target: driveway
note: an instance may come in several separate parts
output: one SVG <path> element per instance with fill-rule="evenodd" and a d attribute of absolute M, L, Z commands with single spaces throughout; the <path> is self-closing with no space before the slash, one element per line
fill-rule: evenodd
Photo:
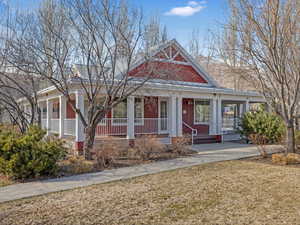
<path fill-rule="evenodd" d="M 48 193 L 72 189 L 97 184 L 136 177 L 144 175 L 157 173 L 170 170 L 198 165 L 206 163 L 216 162 L 230 160 L 234 160 L 258 155 L 257 148 L 252 145 L 233 143 L 227 142 L 229 143 L 215 144 L 204 144 L 191 146 L 192 149 L 198 152 L 192 156 L 157 162 L 129 167 L 115 169 L 94 173 L 85 174 L 66 177 L 26 183 L 16 184 L 0 188 L 0 202 L 15 200 L 23 198 L 31 197 Z M 270 149 L 278 150 L 279 147 L 269 146 Z"/>

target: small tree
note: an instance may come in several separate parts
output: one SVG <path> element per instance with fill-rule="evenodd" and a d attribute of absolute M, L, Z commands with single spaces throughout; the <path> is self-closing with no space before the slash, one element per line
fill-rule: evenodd
<path fill-rule="evenodd" d="M 243 73 L 247 75 L 256 87 L 264 96 L 269 106 L 280 115 L 284 122 L 286 127 L 286 152 L 295 152 L 295 119 L 299 102 L 300 72 L 300 41 L 299 37 L 300 25 L 300 2 L 293 0 L 230 0 L 231 10 L 231 15 L 235 18 L 233 24 L 229 23 L 226 29 L 235 33 L 235 45 L 226 50 L 245 64 Z"/>

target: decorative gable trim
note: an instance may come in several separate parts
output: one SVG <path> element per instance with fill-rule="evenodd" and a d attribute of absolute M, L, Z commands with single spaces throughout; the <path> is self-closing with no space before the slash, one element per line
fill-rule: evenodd
<path fill-rule="evenodd" d="M 171 63 L 185 65 L 189 65 L 193 67 L 196 71 L 203 79 L 207 81 L 208 85 L 214 86 L 215 87 L 219 87 L 219 86 L 215 80 L 211 77 L 187 51 L 174 39 L 172 40 L 164 43 L 160 45 L 154 50 L 150 53 L 150 58 L 152 58 L 156 61 L 169 62 Z M 171 50 L 173 44 L 178 50 L 176 54 L 174 55 L 173 56 L 170 52 L 168 56 L 168 53 L 164 50 L 170 47 Z M 136 68 L 142 64 L 146 61 L 146 59 L 142 59 L 138 61 L 137 62 L 131 66 L 130 71 Z M 167 57 L 165 58 L 154 58 L 154 57 L 160 53 L 162 53 Z M 183 57 L 185 61 L 178 61 L 174 59 L 179 56 L 179 55 Z"/>

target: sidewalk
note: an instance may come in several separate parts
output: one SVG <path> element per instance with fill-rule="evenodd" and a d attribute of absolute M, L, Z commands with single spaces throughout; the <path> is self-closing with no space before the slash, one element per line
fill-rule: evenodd
<path fill-rule="evenodd" d="M 103 171 L 95 173 L 85 174 L 47 180 L 11 185 L 0 188 L 0 202 L 10 201 L 44 194 L 54 192 L 72 189 L 97 184 L 136 177 L 144 175 L 152 174 L 170 170 L 198 165 L 206 163 L 239 159 L 258 155 L 257 149 L 254 145 L 249 145 L 233 143 L 225 143 L 221 144 L 209 144 L 195 145 L 191 148 L 199 152 L 191 157 L 186 157 L 140 165 Z"/>

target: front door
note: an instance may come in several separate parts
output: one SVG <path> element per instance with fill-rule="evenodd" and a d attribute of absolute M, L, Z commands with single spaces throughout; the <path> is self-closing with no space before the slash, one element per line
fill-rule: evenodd
<path fill-rule="evenodd" d="M 160 100 L 159 107 L 160 120 L 159 123 L 159 129 L 160 133 L 166 133 L 168 130 L 168 104 L 167 100 Z"/>

